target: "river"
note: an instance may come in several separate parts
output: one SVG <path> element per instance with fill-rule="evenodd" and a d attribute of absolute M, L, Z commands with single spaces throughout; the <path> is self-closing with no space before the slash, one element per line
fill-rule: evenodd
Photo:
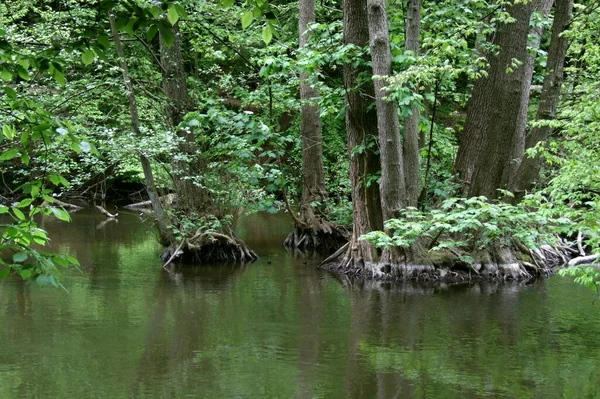
<path fill-rule="evenodd" d="M 81 271 L 67 270 L 63 282 L 67 289 L 41 288 L 14 280 L 0 282 L 0 398 L 492 398 L 600 398 L 600 304 L 595 293 L 559 276 L 529 284 L 480 284 L 454 287 L 384 286 L 377 284 L 346 281 L 315 269 L 320 260 L 293 258 L 280 245 L 291 226 L 284 216 L 256 215 L 244 219 L 237 230 L 262 259 L 244 267 L 230 265 L 210 266 L 176 265 L 172 273 L 163 272 L 159 259 L 160 247 L 136 213 L 120 214 L 118 221 L 110 221 L 93 209 L 72 213 L 73 222 L 68 224 L 49 219 L 42 222 L 52 237 L 52 249 L 76 255 L 82 265 Z"/>

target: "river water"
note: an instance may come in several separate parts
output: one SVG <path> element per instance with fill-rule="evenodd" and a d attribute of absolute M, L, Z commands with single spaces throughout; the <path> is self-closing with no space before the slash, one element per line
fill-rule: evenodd
<path fill-rule="evenodd" d="M 42 222 L 53 238 L 52 249 L 76 255 L 82 264 L 82 272 L 68 271 L 63 281 L 68 291 L 27 285 L 17 281 L 0 281 L 0 398 L 496 398 L 600 398 L 600 303 L 593 292 L 578 286 L 565 278 L 555 277 L 530 284 L 482 284 L 466 287 L 383 287 L 377 284 L 351 283 L 314 269 L 319 259 L 295 259 L 280 246 L 291 225 L 283 216 L 255 215 L 242 221 L 238 231 L 262 258 L 248 266 L 176 266 L 171 274 L 163 271 L 158 256 L 160 248 L 137 214 L 120 214 L 118 221 L 108 221 L 93 209 L 73 213 L 73 223 L 67 224 L 49 219 Z"/>

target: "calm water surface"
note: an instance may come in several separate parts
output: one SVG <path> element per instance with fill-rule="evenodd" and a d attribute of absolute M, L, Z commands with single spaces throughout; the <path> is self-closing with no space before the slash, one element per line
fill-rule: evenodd
<path fill-rule="evenodd" d="M 91 209 L 75 213 L 71 225 L 45 219 L 44 226 L 53 236 L 53 249 L 77 255 L 83 266 L 82 273 L 70 272 L 63 281 L 69 292 L 26 285 L 17 281 L 0 282 L 0 398 L 358 398 L 600 398 L 600 304 L 593 293 L 557 276 L 531 285 L 477 285 L 469 287 L 421 288 L 412 286 L 391 288 L 370 284 L 351 284 L 314 269 L 320 259 L 294 259 L 280 246 L 290 226 L 284 217 L 256 216 L 244 220 L 238 230 L 262 258 L 249 266 L 176 266 L 171 274 L 162 271 L 158 257 L 160 248 L 136 214 L 121 214 L 118 221 L 108 221 Z"/>

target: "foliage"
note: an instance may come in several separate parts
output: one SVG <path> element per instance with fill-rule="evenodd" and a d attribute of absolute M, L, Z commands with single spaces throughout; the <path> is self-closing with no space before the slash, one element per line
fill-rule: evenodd
<path fill-rule="evenodd" d="M 484 197 L 475 197 L 471 198 L 451 198 L 444 201 L 439 209 L 423 212 L 413 208 L 403 210 L 399 218 L 385 221 L 386 232 L 377 231 L 366 234 L 362 238 L 382 248 L 397 247 L 409 247 L 418 240 L 426 237 L 430 240 L 429 251 L 436 251 L 460 249 L 472 252 L 497 244 L 508 245 L 515 240 L 533 250 L 542 243 L 553 243 L 556 239 L 554 233 L 571 221 L 563 217 L 555 218 L 533 212 L 521 206 L 516 206 L 503 202 L 490 202 Z"/>

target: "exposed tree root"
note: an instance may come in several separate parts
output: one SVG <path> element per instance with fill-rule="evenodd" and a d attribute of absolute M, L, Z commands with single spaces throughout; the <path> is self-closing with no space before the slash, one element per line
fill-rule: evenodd
<path fill-rule="evenodd" d="M 547 277 L 555 273 L 556 269 L 581 258 L 581 263 L 591 263 L 600 256 L 576 258 L 569 262 L 573 252 L 571 248 L 564 245 L 551 246 L 543 245 L 534 251 L 531 251 L 521 244 L 513 242 L 500 244 L 472 253 L 467 253 L 456 250 L 429 252 L 426 245 L 415 245 L 403 255 L 390 257 L 396 262 L 386 262 L 381 260 L 367 261 L 352 251 L 360 246 L 350 244 L 341 248 L 321 264 L 320 268 L 346 276 L 385 281 L 409 281 L 451 283 L 469 283 L 475 281 L 515 280 L 520 281 L 527 280 L 537 277 Z M 473 262 L 467 262 L 466 256 L 472 257 Z"/>
<path fill-rule="evenodd" d="M 293 217 L 295 224 L 294 230 L 289 234 L 284 242 L 284 247 L 289 250 L 298 250 L 301 254 L 305 251 L 327 252 L 331 252 L 336 250 L 347 243 L 349 234 L 347 229 L 343 226 L 332 223 L 328 221 L 321 215 L 315 214 L 314 209 L 308 205 L 304 205 L 301 210 L 301 216 L 298 218 L 288 206 L 288 211 Z"/>
<path fill-rule="evenodd" d="M 249 248 L 244 241 L 237 236 L 231 229 L 224 229 L 218 232 L 204 227 L 197 230 L 195 234 L 189 238 L 184 238 L 180 243 L 168 247 L 164 249 L 161 257 L 164 263 L 164 267 L 176 260 L 184 262 L 197 263 L 233 262 L 246 263 L 252 262 L 258 259 L 256 253 Z"/>

